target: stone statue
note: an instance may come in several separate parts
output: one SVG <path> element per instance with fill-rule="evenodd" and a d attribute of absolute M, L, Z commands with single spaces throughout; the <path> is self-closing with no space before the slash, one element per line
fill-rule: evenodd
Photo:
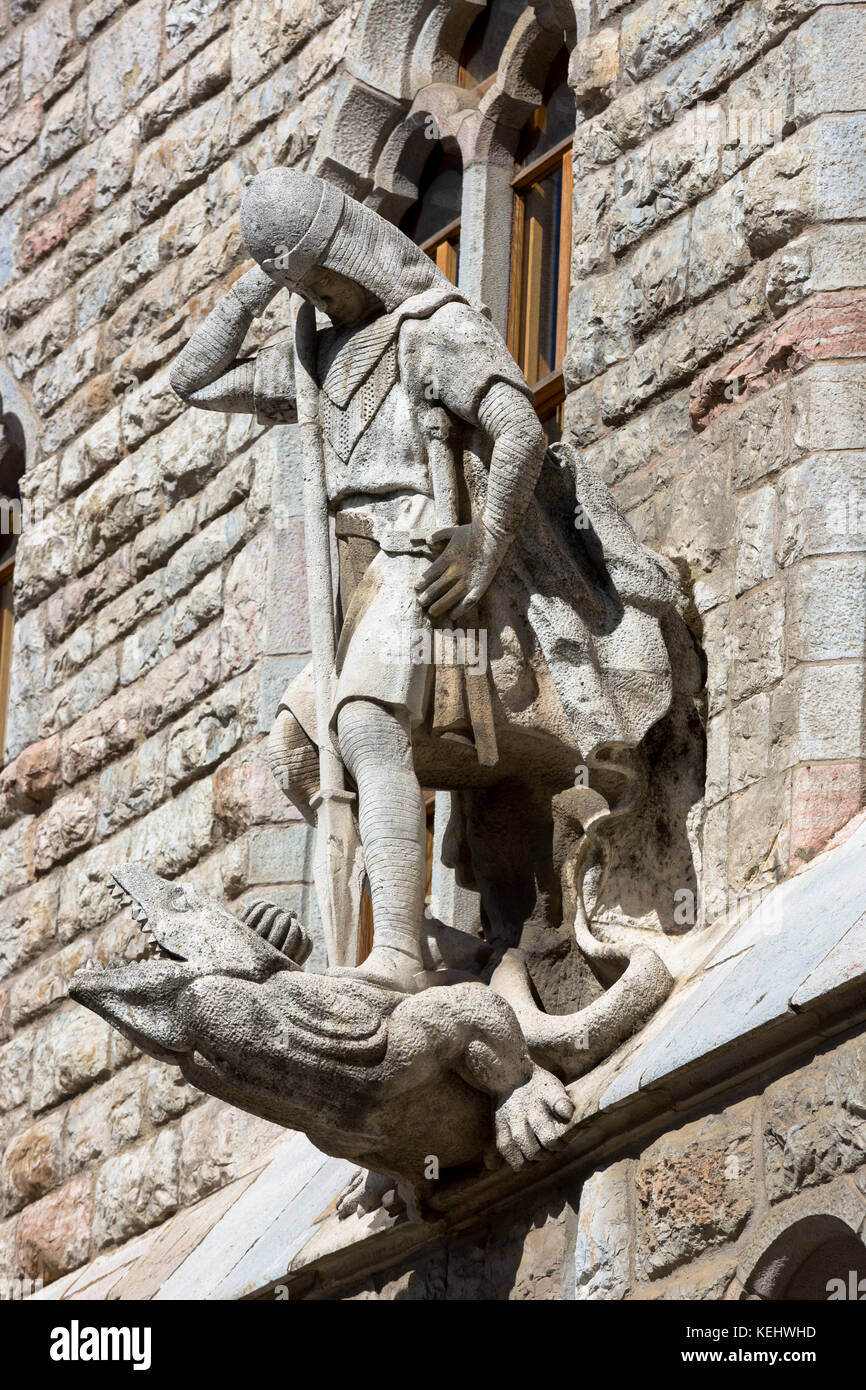
<path fill-rule="evenodd" d="M 299 973 L 298 951 L 281 952 L 224 909 L 143 874 L 117 873 L 173 959 L 78 980 L 75 994 L 155 1055 L 178 1060 L 190 1081 L 259 1114 L 305 1130 L 320 1147 L 422 1188 L 420 1158 L 437 1153 L 443 1168 L 473 1162 L 493 1146 L 509 1163 L 533 1157 L 562 1136 L 572 1109 L 562 1085 L 587 1070 L 644 1022 L 672 987 L 668 971 L 651 947 L 600 940 L 590 926 L 609 857 L 609 830 L 634 804 L 641 787 L 639 745 L 672 704 L 672 674 L 666 631 L 677 597 L 676 577 L 638 541 L 605 487 L 573 449 L 547 450 L 529 388 L 483 308 L 468 299 L 399 231 L 319 177 L 275 168 L 250 180 L 241 211 L 241 232 L 255 262 L 194 333 L 172 369 L 172 387 L 195 408 L 255 413 L 261 421 L 300 424 L 304 451 L 304 499 L 313 660 L 283 696 L 269 742 L 270 765 L 283 791 L 318 830 L 316 885 L 330 954 L 326 975 Z M 479 890 L 485 943 L 437 923 L 427 912 L 424 787 L 452 792 L 445 856 L 462 884 Z M 572 993 L 584 1007 L 549 1014 L 535 1002 L 528 968 L 535 943 L 573 922 L 572 947 L 584 973 Z M 243 358 L 249 327 L 283 288 L 296 295 L 295 333 Z M 375 942 L 366 960 L 358 961 L 358 886 L 364 873 L 372 900 Z M 330 526 L 339 553 L 338 607 L 332 603 Z"/>
<path fill-rule="evenodd" d="M 286 1127 L 303 1130 L 323 1152 L 354 1160 L 378 1176 L 405 1182 L 410 1197 L 422 1200 L 433 1186 L 430 1158 L 443 1170 L 502 1158 L 515 1170 L 557 1142 L 574 1110 L 564 1085 L 531 1059 L 518 1021 L 506 1000 L 480 983 L 464 983 L 408 995 L 354 975 L 326 976 L 302 972 L 301 964 L 312 943 L 284 914 L 263 904 L 252 905 L 245 923 L 192 887 L 168 883 L 143 869 L 125 865 L 113 874 L 113 889 L 157 947 L 154 959 L 112 969 L 93 967 L 77 974 L 71 996 L 101 1015 L 152 1056 L 179 1066 L 186 1079 L 201 1089 Z"/>

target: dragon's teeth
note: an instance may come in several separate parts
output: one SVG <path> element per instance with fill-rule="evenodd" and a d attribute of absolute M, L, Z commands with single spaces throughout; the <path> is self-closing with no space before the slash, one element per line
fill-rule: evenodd
<path fill-rule="evenodd" d="M 147 914 L 140 905 L 137 904 L 132 907 L 132 917 L 138 922 L 143 924 L 147 922 Z"/>

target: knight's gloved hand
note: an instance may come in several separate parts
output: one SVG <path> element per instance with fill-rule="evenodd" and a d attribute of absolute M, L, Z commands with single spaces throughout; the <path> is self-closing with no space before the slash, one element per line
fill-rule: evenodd
<path fill-rule="evenodd" d="M 242 917 L 244 923 L 298 965 L 302 966 L 312 952 L 313 942 L 293 911 L 286 911 L 265 900 L 257 900 L 247 905 Z"/>
<path fill-rule="evenodd" d="M 463 616 L 482 598 L 493 578 L 505 553 L 509 538 L 494 535 L 478 517 L 470 523 L 437 531 L 431 537 L 432 544 L 444 544 L 443 552 L 431 564 L 416 584 L 419 600 L 433 619 L 447 614 L 454 621 Z"/>
<path fill-rule="evenodd" d="M 259 266 L 255 266 L 236 281 L 231 291 L 240 301 L 247 313 L 254 319 L 261 317 L 280 288 Z"/>

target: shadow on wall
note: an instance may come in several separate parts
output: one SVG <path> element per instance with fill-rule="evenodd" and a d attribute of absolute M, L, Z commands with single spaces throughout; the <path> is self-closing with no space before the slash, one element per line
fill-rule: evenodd
<path fill-rule="evenodd" d="M 819 1301 L 857 1299 L 866 1294 L 866 1245 L 841 1217 L 828 1214 L 814 1214 L 797 1220 L 773 1240 L 756 1264 L 746 1284 L 743 1298 L 782 1301 Z"/>

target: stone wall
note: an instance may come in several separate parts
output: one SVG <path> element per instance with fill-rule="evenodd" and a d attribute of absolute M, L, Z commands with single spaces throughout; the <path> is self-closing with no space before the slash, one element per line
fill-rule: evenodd
<path fill-rule="evenodd" d="M 620 1158 L 581 1179 L 561 1180 L 443 1240 L 424 1254 L 351 1285 L 318 1289 L 313 1296 L 356 1299 L 705 1300 L 784 1296 L 784 1284 L 771 1290 L 759 1283 L 770 1251 L 778 1282 L 781 1250 L 793 1267 L 824 1240 L 846 1234 L 853 1240 L 866 1228 L 866 1125 L 858 1099 L 866 1087 L 866 1044 L 856 1038 L 828 1045 L 787 1070 L 759 1078 L 750 1088 L 632 1147 Z"/>
<path fill-rule="evenodd" d="M 45 513 L 20 536 L 8 760 L 0 783 L 0 1276 L 59 1277 L 226 1183 L 274 1136 L 271 1128 L 201 1097 L 64 998 L 70 974 L 89 958 L 135 958 L 140 940 L 105 888 L 106 869 L 129 855 L 233 898 L 264 892 L 311 915 L 308 834 L 273 789 L 260 749 L 282 687 L 308 648 L 293 432 L 184 410 L 166 384 L 169 361 L 244 264 L 236 214 L 246 175 L 273 164 L 307 161 L 394 218 L 411 202 L 426 151 L 416 149 L 428 110 L 463 143 L 467 283 L 504 319 L 509 144 L 541 95 L 519 64 L 555 51 L 567 24 L 578 107 L 566 431 L 611 485 L 641 536 L 679 565 L 691 630 L 706 659 L 707 786 L 688 822 L 700 924 L 803 867 L 863 803 L 866 301 L 866 5 L 798 0 L 568 0 L 537 3 L 512 51 L 484 115 L 455 106 L 442 85 L 457 80 L 451 17 L 463 33 L 478 5 L 417 0 L 92 0 L 8 0 L 0 43 L 0 396 L 21 414 L 29 437 L 25 497 Z M 415 1290 L 489 1289 L 488 1295 L 612 1297 L 730 1281 L 733 1255 L 781 1191 L 756 1130 L 765 1103 L 747 1099 L 667 1135 L 612 1176 L 592 1178 L 581 1217 L 566 1193 L 520 1214 L 505 1257 L 478 1255 L 478 1242 L 430 1252 L 429 1277 L 404 1273 Z M 583 1279 L 573 1254 L 603 1237 L 616 1253 Z M 253 346 L 283 328 L 284 296 L 250 341 Z M 740 1164 L 739 1186 L 714 1188 L 729 1157 Z M 385 1276 L 358 1292 L 405 1296 Z M 673 1203 L 669 1232 L 653 1215 Z M 679 1187 L 697 1172 L 695 1200 Z"/>
<path fill-rule="evenodd" d="M 110 896 L 104 875 L 115 861 L 139 857 L 169 875 L 186 874 L 218 895 L 261 894 L 302 904 L 308 919 L 308 834 L 273 784 L 260 749 L 282 688 L 308 648 L 298 477 L 290 432 L 186 410 L 167 386 L 167 368 L 191 330 L 238 274 L 244 259 L 236 215 L 246 175 L 305 156 L 317 136 L 357 8 L 349 4 L 189 0 L 11 2 L 2 19 L 0 301 L 4 371 L 30 409 L 37 446 L 28 458 L 25 491 L 45 515 L 20 535 L 15 575 L 16 623 L 7 765 L 0 778 L 0 1277 L 55 1278 L 227 1182 L 278 1130 L 201 1096 L 65 997 L 69 977 L 88 960 L 135 959 L 144 940 Z M 273 316 L 258 329 L 266 337 L 282 326 Z"/>
<path fill-rule="evenodd" d="M 591 28 L 572 52 L 571 74 L 581 113 L 575 141 L 575 217 L 566 412 L 570 432 L 611 486 L 642 538 L 677 563 L 690 596 L 689 624 L 706 657 L 707 775 L 699 833 L 702 920 L 706 923 L 805 865 L 864 803 L 864 642 L 866 638 L 866 529 L 863 403 L 866 386 L 866 163 L 866 6 L 797 0 L 620 3 L 598 0 Z"/>

